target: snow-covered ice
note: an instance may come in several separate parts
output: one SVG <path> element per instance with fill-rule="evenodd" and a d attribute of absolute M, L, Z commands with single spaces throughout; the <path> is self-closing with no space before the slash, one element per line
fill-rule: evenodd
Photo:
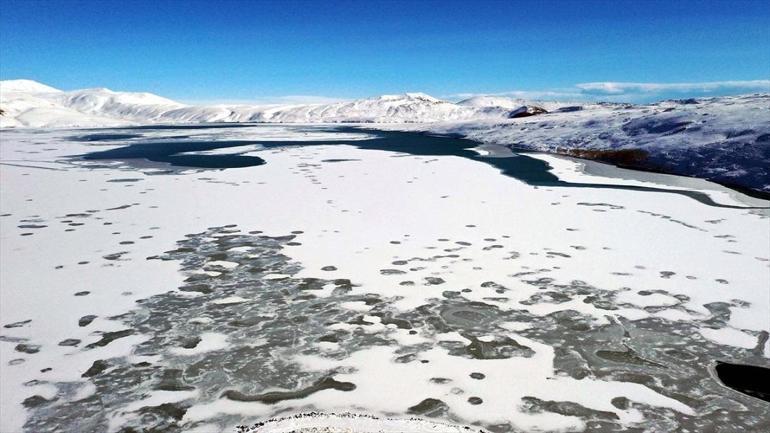
<path fill-rule="evenodd" d="M 676 182 L 677 177 L 641 174 L 545 154 L 516 155 L 562 181 L 538 184 L 502 174 L 492 163 L 494 158 L 367 149 L 363 143 L 378 137 L 376 131 L 271 125 L 204 129 L 3 130 L 0 145 L 0 239 L 2 431 L 118 431 L 122 428 L 154 428 L 172 431 L 232 431 L 235 425 L 310 411 L 365 413 L 384 418 L 432 417 L 438 422 L 504 431 L 559 431 L 597 428 L 698 431 L 713 426 L 760 430 L 769 426 L 767 403 L 721 385 L 710 369 L 716 360 L 768 365 L 770 317 L 770 233 L 767 201 L 750 198 L 715 184 Z M 131 160 L 83 160 L 72 156 L 116 148 L 132 143 L 246 140 L 273 142 L 281 136 L 288 146 L 231 147 L 232 154 L 263 158 L 263 166 L 208 170 Z M 712 198 L 714 205 L 685 194 L 695 191 Z M 229 155 L 222 147 L 209 157 Z"/>

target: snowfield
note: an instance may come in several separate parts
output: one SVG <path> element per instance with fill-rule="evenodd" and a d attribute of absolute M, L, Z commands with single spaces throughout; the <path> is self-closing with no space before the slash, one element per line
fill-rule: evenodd
<path fill-rule="evenodd" d="M 770 95 L 764 94 L 669 101 L 646 105 L 610 103 L 571 103 L 521 100 L 495 96 L 477 96 L 455 103 L 438 99 L 422 93 L 409 93 L 327 104 L 273 106 L 227 105 L 196 106 L 182 104 L 148 93 L 117 92 L 100 88 L 64 92 L 30 80 L 7 80 L 0 82 L 0 127 L 39 128 L 87 127 L 156 123 L 257 122 L 268 123 L 372 123 L 374 127 L 406 129 L 463 136 L 484 143 L 563 154 L 602 161 L 638 169 L 704 178 L 766 197 L 770 196 Z"/>
<path fill-rule="evenodd" d="M 212 124 L 100 129 L 3 129 L 0 150 L 0 289 L 0 411 L 0 431 L 37 433 L 146 431 L 230 433 L 239 425 L 254 432 L 457 432 L 466 426 L 485 431 L 768 431 L 770 424 L 768 402 L 723 385 L 713 373 L 718 361 L 768 366 L 770 320 L 768 203 L 702 180 L 635 172 L 593 162 L 537 153 L 479 155 L 470 150 L 446 154 L 445 148 L 466 140 L 330 126 Z M 260 157 L 264 164 L 212 170 L 132 158 L 84 159 L 76 155 L 131 147 L 170 148 L 202 158 Z M 498 167 L 505 162 L 523 167 L 522 173 L 506 173 Z M 203 142 L 217 147 L 187 151 Z M 411 139 L 414 147 L 395 147 Z"/>

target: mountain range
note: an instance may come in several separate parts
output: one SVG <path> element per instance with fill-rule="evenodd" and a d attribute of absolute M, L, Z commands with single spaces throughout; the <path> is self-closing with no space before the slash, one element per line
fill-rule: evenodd
<path fill-rule="evenodd" d="M 0 80 L 0 106 L 6 113 L 0 120 L 1 127 L 66 127 L 109 126 L 134 123 L 165 122 L 170 123 L 231 122 L 326 123 L 422 123 L 467 120 L 479 118 L 506 118 L 514 111 L 528 105 L 526 101 L 497 97 L 475 97 L 456 103 L 438 99 L 423 93 L 408 93 L 326 104 L 284 105 L 187 105 L 148 93 L 117 92 L 104 88 L 95 88 L 71 91 L 64 91 L 30 80 Z"/>

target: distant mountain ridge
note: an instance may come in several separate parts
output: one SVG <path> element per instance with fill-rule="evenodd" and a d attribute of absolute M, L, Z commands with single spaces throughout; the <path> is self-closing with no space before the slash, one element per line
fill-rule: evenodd
<path fill-rule="evenodd" d="M 527 105 L 526 101 L 498 97 L 485 99 L 468 100 L 458 103 L 442 100 L 423 93 L 407 93 L 325 104 L 279 105 L 187 105 L 149 93 L 118 92 L 103 88 L 64 91 L 30 80 L 0 80 L 0 106 L 6 113 L 0 120 L 1 127 L 62 127 L 111 126 L 133 123 L 176 122 L 268 122 L 291 123 L 420 123 L 467 120 L 478 118 L 505 118 L 513 111 Z"/>

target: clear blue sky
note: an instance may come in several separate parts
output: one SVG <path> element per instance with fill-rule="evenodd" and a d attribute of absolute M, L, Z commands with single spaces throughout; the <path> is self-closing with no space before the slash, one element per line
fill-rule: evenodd
<path fill-rule="evenodd" d="M 116 90 L 147 91 L 184 101 L 269 99 L 289 95 L 314 95 L 347 98 L 420 90 L 437 96 L 518 91 L 588 92 L 574 85 L 589 82 L 695 83 L 770 79 L 770 1 L 531 1 L 482 2 L 478 1 L 236 1 L 126 0 L 122 1 L 2 0 L 0 7 L 0 79 L 31 78 L 64 90 L 88 87 L 108 87 Z M 647 92 L 651 89 L 621 88 L 609 93 Z M 713 92 L 737 92 L 729 84 L 716 86 Z M 698 93 L 686 86 L 672 93 Z"/>

